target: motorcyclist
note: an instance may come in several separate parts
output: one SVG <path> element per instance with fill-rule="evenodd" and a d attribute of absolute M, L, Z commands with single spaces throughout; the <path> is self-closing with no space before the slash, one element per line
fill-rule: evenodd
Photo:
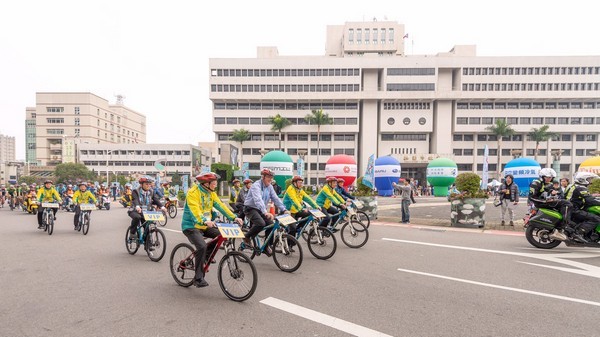
<path fill-rule="evenodd" d="M 131 206 L 132 196 L 132 188 L 131 190 L 132 185 L 130 184 L 126 184 L 125 186 L 125 190 L 121 198 L 121 204 L 125 207 L 129 207 Z"/>
<path fill-rule="evenodd" d="M 572 218 L 577 224 L 575 233 L 572 235 L 579 241 L 586 243 L 587 242 L 586 235 L 590 233 L 600 222 L 600 216 L 587 212 L 585 209 L 591 206 L 595 206 L 600 205 L 600 200 L 592 196 L 589 191 L 588 187 L 594 179 L 600 178 L 596 174 L 589 172 L 578 172 L 574 178 L 574 184 L 568 187 L 565 192 L 565 198 L 573 204 Z"/>
<path fill-rule="evenodd" d="M 530 184 L 529 189 L 528 201 L 538 208 L 543 208 L 552 209 L 558 211 L 562 214 L 563 220 L 550 235 L 551 238 L 563 241 L 568 239 L 563 230 L 574 232 L 575 225 L 571 220 L 571 212 L 574 206 L 567 200 L 557 198 L 558 191 L 553 188 L 552 183 L 553 179 L 557 176 L 556 172 L 550 168 L 542 168 L 539 173 L 539 179 L 536 179 Z"/>

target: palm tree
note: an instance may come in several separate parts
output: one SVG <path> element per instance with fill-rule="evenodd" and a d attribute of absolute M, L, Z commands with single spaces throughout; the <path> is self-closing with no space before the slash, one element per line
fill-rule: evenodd
<path fill-rule="evenodd" d="M 284 117 L 283 118 L 280 114 L 276 114 L 278 115 L 269 117 L 270 121 L 272 125 L 271 130 L 274 131 L 278 131 L 279 135 L 279 149 L 281 149 L 281 135 L 282 129 L 283 129 L 292 124 L 291 121 Z"/>
<path fill-rule="evenodd" d="M 310 114 L 306 114 L 305 119 L 309 124 L 317 126 L 317 184 L 318 182 L 319 161 L 320 141 L 320 129 L 322 125 L 329 125 L 333 124 L 333 119 L 329 117 L 328 113 L 324 113 L 322 109 L 312 110 Z"/>
<path fill-rule="evenodd" d="M 250 140 L 250 135 L 249 130 L 245 129 L 241 128 L 243 129 L 234 129 L 232 134 L 229 138 L 229 140 L 235 141 L 239 143 L 240 143 L 240 162 L 242 163 L 239 167 L 241 168 L 243 164 L 243 147 L 243 142 Z"/>
<path fill-rule="evenodd" d="M 495 125 L 491 125 L 486 127 L 485 129 L 492 132 L 492 134 L 496 135 L 498 144 L 497 149 L 497 177 L 500 178 L 501 174 L 501 160 L 502 138 L 505 137 L 512 136 L 515 132 L 515 130 L 511 128 L 510 124 L 507 123 L 505 119 L 496 119 Z"/>
<path fill-rule="evenodd" d="M 553 132 L 549 132 L 548 130 L 550 126 L 548 125 L 543 125 L 543 126 L 538 129 L 539 128 L 532 128 L 528 135 L 530 139 L 536 142 L 535 155 L 535 161 L 537 162 L 538 158 L 539 146 L 540 142 L 548 141 L 550 139 L 558 135 L 557 133 Z"/>

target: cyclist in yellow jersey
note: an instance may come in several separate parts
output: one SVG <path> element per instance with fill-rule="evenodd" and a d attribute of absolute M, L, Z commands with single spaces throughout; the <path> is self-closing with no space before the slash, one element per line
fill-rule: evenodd
<path fill-rule="evenodd" d="M 41 186 L 37 193 L 37 200 L 40 205 L 44 202 L 56 202 L 60 203 L 62 201 L 59 194 L 56 189 L 52 186 L 53 182 L 50 180 L 46 180 L 42 188 Z M 44 209 L 43 207 L 39 207 L 37 215 L 38 223 L 38 229 L 42 229 L 42 216 Z M 54 216 L 54 220 L 56 220 L 56 213 L 59 208 L 54 208 L 52 209 Z"/>
<path fill-rule="evenodd" d="M 344 199 L 334 190 L 337 184 L 337 177 L 328 177 L 326 180 L 326 184 L 319 193 L 317 197 L 316 202 L 319 206 L 325 209 L 330 215 L 336 214 L 339 212 L 338 208 L 345 209 L 346 207 Z M 336 216 L 332 216 L 329 226 L 333 226 L 337 221 L 339 215 L 334 215 Z"/>
<path fill-rule="evenodd" d="M 77 227 L 80 214 L 81 211 L 79 205 L 83 203 L 89 203 L 96 204 L 96 199 L 92 193 L 87 189 L 87 182 L 82 182 L 78 184 L 79 188 L 74 194 L 73 197 L 73 202 L 75 205 L 74 226 Z"/>

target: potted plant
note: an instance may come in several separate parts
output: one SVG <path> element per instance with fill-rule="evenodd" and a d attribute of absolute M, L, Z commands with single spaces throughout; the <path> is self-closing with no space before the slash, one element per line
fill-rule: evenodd
<path fill-rule="evenodd" d="M 485 202 L 488 197 L 487 192 L 481 189 L 481 179 L 477 174 L 470 172 L 466 172 L 458 175 L 455 182 L 458 193 L 451 193 L 448 198 L 451 203 L 451 225 L 459 227 L 473 227 L 482 228 L 485 224 Z"/>
<path fill-rule="evenodd" d="M 352 195 L 362 202 L 364 206 L 361 210 L 365 212 L 372 219 L 377 219 L 378 207 L 377 193 L 371 188 L 363 184 L 362 185 L 363 177 L 359 177 L 356 182 L 356 188 Z"/>
<path fill-rule="evenodd" d="M 178 207 L 183 207 L 185 203 L 186 195 L 182 188 L 180 189 L 177 194 L 178 203 Z"/>

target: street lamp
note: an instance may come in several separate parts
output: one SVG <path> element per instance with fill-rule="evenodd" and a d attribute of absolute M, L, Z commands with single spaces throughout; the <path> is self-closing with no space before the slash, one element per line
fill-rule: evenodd
<path fill-rule="evenodd" d="M 106 163 L 107 177 L 107 188 L 110 184 L 109 177 L 109 160 L 108 156 L 110 153 L 110 159 L 112 159 L 112 150 L 107 150 L 107 159 Z"/>

